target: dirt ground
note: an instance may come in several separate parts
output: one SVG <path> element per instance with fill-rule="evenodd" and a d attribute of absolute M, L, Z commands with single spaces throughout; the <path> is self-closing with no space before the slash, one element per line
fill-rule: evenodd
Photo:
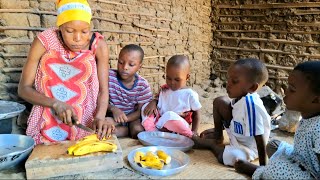
<path fill-rule="evenodd" d="M 213 154 L 208 150 L 203 150 L 193 149 L 187 152 L 190 158 L 190 163 L 184 171 L 176 175 L 168 177 L 156 177 L 145 175 L 136 171 L 131 168 L 127 159 L 127 156 L 131 150 L 144 146 L 139 141 L 128 138 L 119 138 L 119 139 L 123 152 L 124 168 L 96 173 L 90 173 L 51 178 L 54 179 L 161 179 L 159 178 L 168 179 L 250 179 L 250 177 L 236 173 L 233 168 L 224 166 L 218 163 Z M 212 110 L 212 102 L 214 98 L 222 95 L 226 95 L 226 91 L 222 86 L 222 82 L 217 79 L 213 82 L 210 81 L 204 82 L 200 85 L 194 85 L 193 89 L 198 92 L 202 104 L 201 117 L 201 123 L 199 133 L 206 129 L 213 127 Z M 23 167 L 17 167 L 17 168 L 0 172 L 0 179 L 25 179 L 26 177 L 25 171 Z M 283 132 L 279 130 L 274 130 L 271 134 L 271 138 L 276 138 L 281 140 L 285 140 L 291 144 L 293 141 L 293 134 Z M 258 164 L 258 161 L 253 162 Z"/>

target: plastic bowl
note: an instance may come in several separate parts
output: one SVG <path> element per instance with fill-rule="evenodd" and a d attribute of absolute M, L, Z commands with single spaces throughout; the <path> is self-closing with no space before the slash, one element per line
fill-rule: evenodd
<path fill-rule="evenodd" d="M 15 134 L 0 134 L 0 170 L 8 169 L 17 165 L 28 157 L 35 145 L 35 142 L 31 137 L 23 135 Z"/>

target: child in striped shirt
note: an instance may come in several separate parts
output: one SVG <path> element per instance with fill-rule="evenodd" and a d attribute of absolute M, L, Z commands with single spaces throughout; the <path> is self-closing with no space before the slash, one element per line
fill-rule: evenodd
<path fill-rule="evenodd" d="M 140 118 L 142 105 L 152 100 L 152 92 L 150 87 L 146 79 L 137 74 L 137 71 L 142 67 L 142 63 L 144 55 L 144 52 L 142 48 L 134 44 L 130 44 L 122 48 L 119 55 L 117 69 L 118 70 L 110 69 L 109 74 L 109 103 L 107 117 L 107 121 L 113 122 L 116 126 L 116 134 L 118 137 L 122 137 L 130 135 L 133 138 L 137 138 L 138 133 L 144 130 L 141 124 Z"/>

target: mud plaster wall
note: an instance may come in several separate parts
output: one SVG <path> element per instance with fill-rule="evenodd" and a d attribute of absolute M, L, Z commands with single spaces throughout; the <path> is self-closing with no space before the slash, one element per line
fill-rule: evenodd
<path fill-rule="evenodd" d="M 210 66 L 211 62 L 210 57 L 212 53 L 212 26 L 210 16 L 212 8 L 211 4 L 211 0 L 166 0 L 162 1 L 150 0 L 88 0 L 93 10 L 93 18 L 92 22 L 94 31 L 97 31 L 104 35 L 105 39 L 109 46 L 110 60 L 110 68 L 116 68 L 116 58 L 121 48 L 127 44 L 133 43 L 139 45 L 144 49 L 145 53 L 144 65 L 140 72 L 150 83 L 154 91 L 157 91 L 159 86 L 164 83 L 165 62 L 174 54 L 183 54 L 188 55 L 192 65 L 190 84 L 198 83 L 210 77 Z M 55 26 L 56 16 L 55 0 L 0 0 L 0 99 L 22 101 L 17 96 L 17 86 L 20 78 L 21 70 L 26 60 L 27 54 L 31 43 L 38 33 L 49 27 Z"/>
<path fill-rule="evenodd" d="M 297 63 L 310 60 L 320 59 L 320 45 L 319 41 L 320 33 L 320 1 L 296 0 L 237 0 L 233 1 L 223 0 L 217 0 L 213 2 L 212 16 L 214 36 L 213 65 L 213 74 L 221 77 L 224 81 L 226 77 L 226 71 L 230 64 L 236 59 L 249 57 L 258 58 L 267 64 L 270 78 L 268 84 L 273 89 L 279 92 L 281 87 L 285 86 L 288 74 Z"/>

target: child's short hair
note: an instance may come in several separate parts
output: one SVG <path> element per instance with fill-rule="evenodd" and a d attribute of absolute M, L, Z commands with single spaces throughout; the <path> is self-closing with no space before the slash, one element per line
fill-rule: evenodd
<path fill-rule="evenodd" d="M 144 57 L 144 53 L 143 49 L 139 46 L 134 44 L 130 44 L 125 46 L 121 49 L 120 54 L 125 52 L 138 51 L 140 54 L 140 59 L 142 63 Z"/>
<path fill-rule="evenodd" d="M 184 66 L 182 67 L 190 68 L 190 64 L 189 59 L 187 56 L 181 55 L 175 55 L 173 56 L 169 59 L 167 63 L 167 67 L 174 66 L 179 67 Z"/>
<path fill-rule="evenodd" d="M 302 72 L 308 80 L 309 82 L 309 84 L 313 92 L 317 94 L 320 94 L 320 61 L 306 61 L 308 62 L 304 62 L 297 65 L 294 69 L 295 70 Z"/>
<path fill-rule="evenodd" d="M 262 85 L 266 83 L 268 79 L 268 71 L 264 63 L 263 64 L 260 60 L 252 58 L 248 58 L 244 59 L 240 59 L 235 62 L 234 65 L 242 66 L 246 68 L 248 73 L 247 75 L 249 78 L 253 83 L 257 83 L 260 85 Z"/>

